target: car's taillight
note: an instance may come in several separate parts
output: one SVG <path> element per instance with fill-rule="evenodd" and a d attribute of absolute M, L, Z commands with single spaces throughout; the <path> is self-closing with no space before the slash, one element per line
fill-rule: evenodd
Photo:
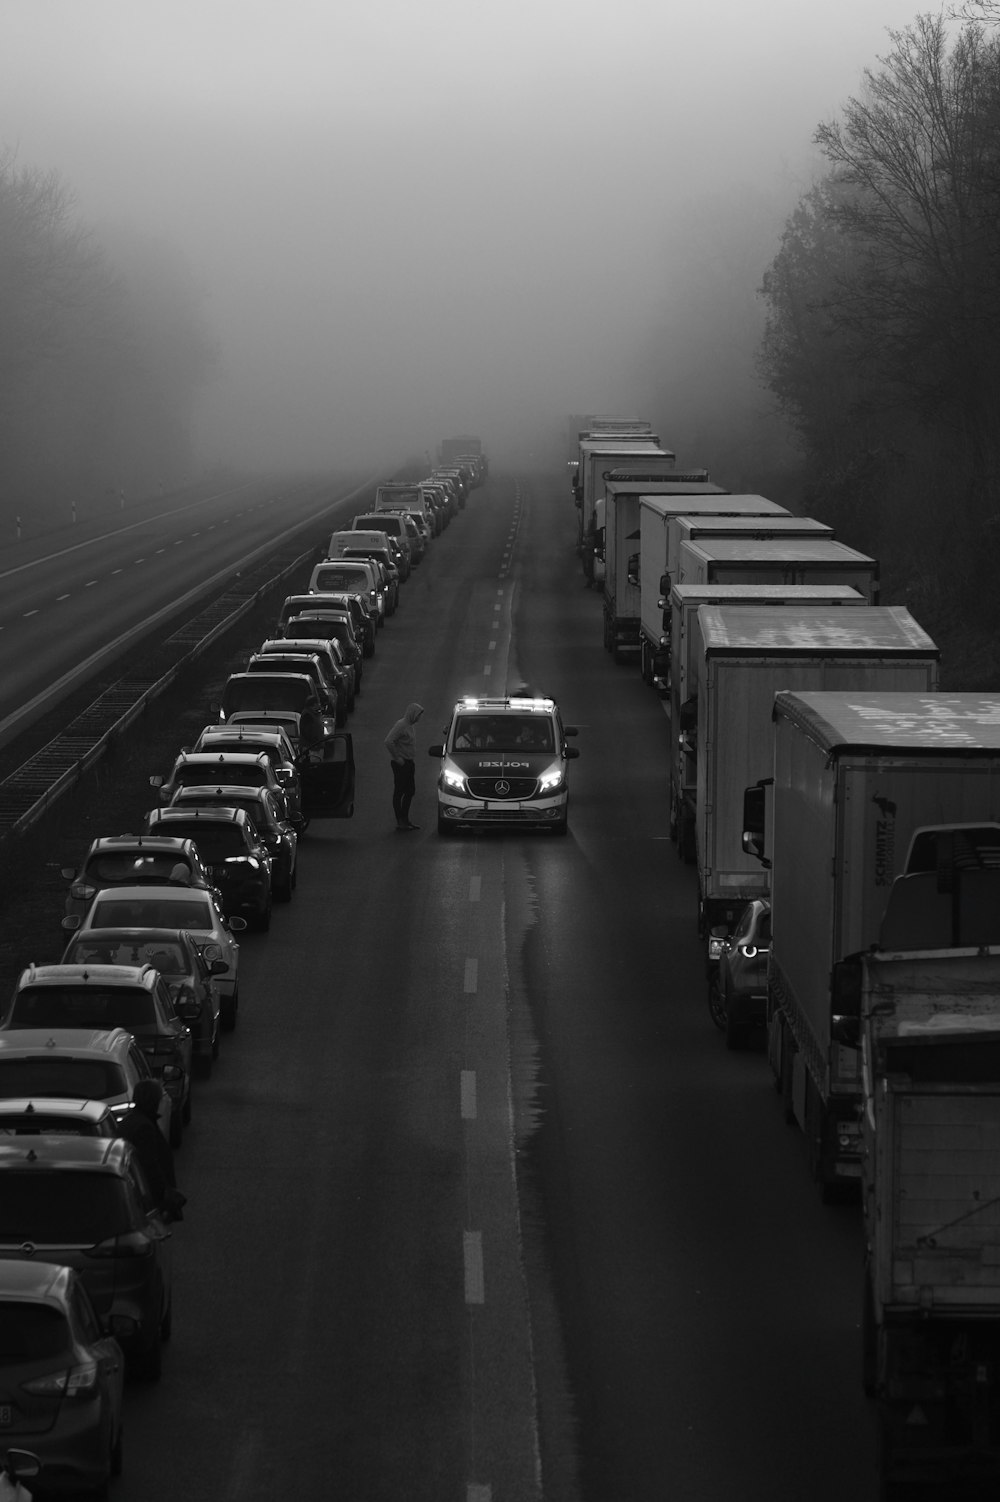
<path fill-rule="evenodd" d="M 153 1244 L 142 1231 L 133 1231 L 109 1238 L 87 1249 L 86 1256 L 100 1258 L 121 1256 L 142 1258 L 153 1255 Z"/>
<path fill-rule="evenodd" d="M 22 1384 L 23 1390 L 33 1395 L 46 1396 L 86 1396 L 93 1392 L 97 1385 L 98 1377 L 98 1366 L 96 1362 L 87 1362 L 79 1365 L 71 1367 L 36 1378 Z"/>

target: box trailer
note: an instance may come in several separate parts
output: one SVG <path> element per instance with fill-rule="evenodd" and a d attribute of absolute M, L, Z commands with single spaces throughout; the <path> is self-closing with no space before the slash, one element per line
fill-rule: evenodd
<path fill-rule="evenodd" d="M 848 584 L 860 590 L 872 605 L 878 605 L 879 567 L 876 560 L 838 541 L 821 538 L 795 537 L 762 539 L 754 542 L 737 538 L 696 539 L 680 543 L 675 583 L 731 583 L 770 582 L 782 584 L 828 583 Z"/>
<path fill-rule="evenodd" d="M 714 484 L 687 486 L 675 494 L 661 486 L 655 493 L 643 492 L 639 505 L 640 668 L 646 683 L 664 682 L 668 669 L 670 617 L 668 596 L 672 583 L 669 572 L 670 521 L 673 517 L 682 515 L 699 516 L 717 515 L 774 517 L 789 514 L 784 507 L 759 495 L 733 494 Z"/>
<path fill-rule="evenodd" d="M 835 1030 L 831 980 L 839 961 L 876 946 L 894 879 L 913 865 L 909 849 L 927 842 L 921 831 L 945 825 L 979 826 L 1000 821 L 1000 696 L 899 692 L 779 692 L 775 697 L 773 781 L 749 790 L 744 807 L 744 846 L 770 865 L 772 940 L 768 970 L 768 1056 L 790 1119 L 800 1124 L 807 1138 L 811 1171 L 826 1193 L 858 1181 L 861 1173 L 861 1054 Z M 940 863 L 936 853 L 925 863 L 935 870 Z"/>

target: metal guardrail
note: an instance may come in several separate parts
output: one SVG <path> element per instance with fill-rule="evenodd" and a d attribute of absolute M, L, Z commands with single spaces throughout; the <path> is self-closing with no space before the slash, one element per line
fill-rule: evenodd
<path fill-rule="evenodd" d="M 286 547 L 260 548 L 233 571 L 227 589 L 150 651 L 149 671 L 141 677 L 124 677 L 110 686 L 64 729 L 0 783 L 0 842 L 30 827 L 103 756 L 110 742 L 125 731 L 152 701 L 169 687 L 176 675 L 253 607 L 262 593 L 275 586 L 313 555 L 315 544 L 302 553 L 302 538 L 315 523 L 353 502 L 378 481 L 374 475 L 332 504 L 325 503 L 286 534 Z M 124 651 L 124 639 L 118 640 L 81 665 L 56 688 L 87 670 L 91 673 L 113 653 Z M 169 613 L 166 609 L 145 623 L 143 634 Z M 180 601 L 181 606 L 195 594 L 204 593 L 204 584 Z"/>
<path fill-rule="evenodd" d="M 0 784 L 0 840 L 29 828 L 103 756 L 110 742 L 132 725 L 150 702 L 166 690 L 183 667 L 193 661 L 252 608 L 263 594 L 311 558 L 314 548 L 293 555 L 273 555 L 252 570 L 241 573 L 221 596 L 217 597 L 151 651 L 147 671 L 140 676 L 126 676 L 115 682 L 53 738 Z"/>

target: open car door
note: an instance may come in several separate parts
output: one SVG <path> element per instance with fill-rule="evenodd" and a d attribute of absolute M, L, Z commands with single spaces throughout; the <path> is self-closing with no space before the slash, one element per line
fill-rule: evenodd
<path fill-rule="evenodd" d="M 352 736 L 348 732 L 327 731 L 320 743 L 314 743 L 296 759 L 301 779 L 303 814 L 310 819 L 325 818 L 350 818 L 354 813 L 355 767 Z"/>

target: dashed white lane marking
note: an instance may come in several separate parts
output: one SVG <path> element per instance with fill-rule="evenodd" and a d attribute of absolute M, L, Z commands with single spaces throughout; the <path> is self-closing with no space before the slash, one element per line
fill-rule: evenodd
<path fill-rule="evenodd" d="M 467 994 L 473 994 L 477 991 L 478 985 L 478 958 L 468 958 L 465 963 L 464 984 L 464 992 Z"/>
<path fill-rule="evenodd" d="M 463 1237 L 465 1303 L 481 1305 L 485 1300 L 483 1258 L 482 1247 L 482 1233 L 474 1231 L 465 1231 Z"/>
<path fill-rule="evenodd" d="M 469 899 L 472 902 L 479 902 L 481 894 L 481 876 L 477 875 L 470 878 Z"/>
<path fill-rule="evenodd" d="M 57 602 L 61 602 L 71 597 L 70 593 L 66 593 L 57 597 Z"/>
<path fill-rule="evenodd" d="M 486 664 L 483 669 L 484 676 L 488 676 L 491 675 L 492 669 L 490 665 Z"/>
<path fill-rule="evenodd" d="M 112 570 L 112 576 L 122 573 L 124 571 L 120 568 L 115 568 L 117 569 Z"/>
<path fill-rule="evenodd" d="M 39 612 L 37 607 L 23 614 L 22 618 L 25 619 L 29 618 Z"/>
<path fill-rule="evenodd" d="M 469 1483 L 467 1487 L 466 1502 L 492 1502 L 492 1489 L 490 1485 L 479 1484 L 475 1483 Z"/>
<path fill-rule="evenodd" d="M 134 560 L 135 564 L 141 564 L 145 562 L 145 558 L 143 557 Z"/>
<path fill-rule="evenodd" d="M 477 1081 L 476 1072 L 471 1070 L 462 1070 L 460 1076 L 461 1119 L 471 1121 L 477 1119 Z"/>
<path fill-rule="evenodd" d="M 488 650 L 493 652 L 496 648 L 497 644 L 496 640 L 491 640 L 488 645 Z"/>
<path fill-rule="evenodd" d="M 497 594 L 502 597 L 504 592 L 502 588 L 497 590 Z M 495 606 L 494 608 L 500 608 Z"/>
<path fill-rule="evenodd" d="M 97 585 L 98 581 L 95 579 L 86 582 L 84 587 L 87 588 L 93 587 Z"/>

